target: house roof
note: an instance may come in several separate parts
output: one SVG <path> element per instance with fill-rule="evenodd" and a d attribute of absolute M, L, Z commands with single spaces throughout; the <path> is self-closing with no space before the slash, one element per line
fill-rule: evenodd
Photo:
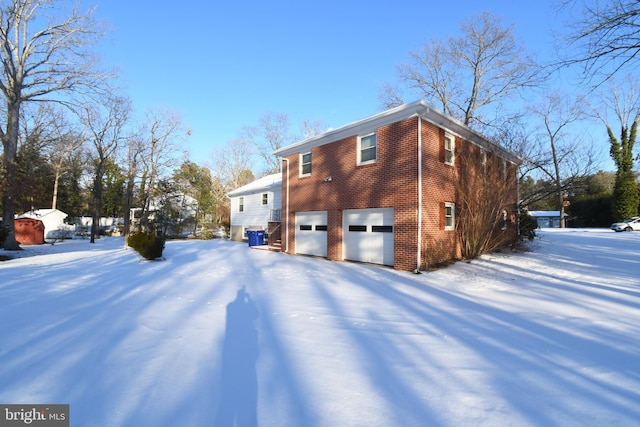
<path fill-rule="evenodd" d="M 282 184 L 282 174 L 278 173 L 265 176 L 248 184 L 233 190 L 226 195 L 229 197 L 234 197 L 258 192 L 268 190 L 273 190 L 280 189 Z"/>
<path fill-rule="evenodd" d="M 69 215 L 57 209 L 38 209 L 34 210 L 28 211 L 16 217 L 17 218 L 26 218 L 41 219 L 52 218 L 56 217 L 59 219 L 64 219 Z"/>
<path fill-rule="evenodd" d="M 315 147 L 327 144 L 355 135 L 362 135 L 373 132 L 379 127 L 394 123 L 415 116 L 419 116 L 424 120 L 430 122 L 515 164 L 519 164 L 523 161 L 516 155 L 488 139 L 457 120 L 449 116 L 421 100 L 411 103 L 402 105 L 324 133 L 289 145 L 274 151 L 273 154 L 277 156 L 285 156 L 308 151 Z"/>
<path fill-rule="evenodd" d="M 533 217 L 559 217 L 560 215 L 560 211 L 528 211 L 529 215 Z M 570 216 L 566 212 L 564 215 L 566 217 Z"/>

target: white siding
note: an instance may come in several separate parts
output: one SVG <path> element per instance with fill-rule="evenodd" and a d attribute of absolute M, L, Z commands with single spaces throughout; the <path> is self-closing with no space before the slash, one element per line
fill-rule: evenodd
<path fill-rule="evenodd" d="M 278 205 L 274 208 L 274 193 L 271 191 L 262 191 L 257 193 L 234 197 L 231 198 L 231 225 L 244 226 L 251 226 L 262 225 L 266 229 L 271 209 L 275 209 L 280 209 L 280 201 L 278 201 Z M 262 194 L 268 193 L 268 205 L 262 205 Z M 239 201 L 242 196 L 244 199 L 244 207 L 243 212 L 239 212 Z"/>

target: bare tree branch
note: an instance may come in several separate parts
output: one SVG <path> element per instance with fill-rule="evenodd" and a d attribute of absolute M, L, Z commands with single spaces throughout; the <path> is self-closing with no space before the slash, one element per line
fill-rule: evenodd
<path fill-rule="evenodd" d="M 59 0 L 9 0 L 0 5 L 0 93 L 4 99 L 6 122 L 0 129 L 4 152 L 3 209 L 3 224 L 13 230 L 14 202 L 16 194 L 16 158 L 21 108 L 24 102 L 51 100 L 64 103 L 70 101 L 72 93 L 84 90 L 93 90 L 106 74 L 96 70 L 97 61 L 91 54 L 91 47 L 102 34 L 102 30 L 93 20 L 93 9 L 81 14 L 77 7 L 69 11 L 61 9 L 65 3 Z M 10 236 L 5 242 L 5 249 L 19 249 L 14 237 Z"/>
<path fill-rule="evenodd" d="M 640 2 L 633 0 L 566 0 L 561 3 L 560 10 L 579 13 L 569 24 L 571 31 L 569 35 L 563 38 L 562 43 L 564 47 L 560 53 L 562 58 L 556 66 L 582 65 L 584 77 L 588 79 L 596 78 L 599 85 L 624 69 L 635 70 L 639 66 L 640 52 Z"/>
<path fill-rule="evenodd" d="M 538 83 L 537 66 L 527 55 L 514 36 L 512 27 L 503 26 L 501 19 L 490 13 L 486 12 L 480 15 L 472 17 L 461 24 L 461 37 L 429 40 L 420 51 L 410 52 L 411 63 L 398 66 L 399 78 L 412 95 L 422 98 L 440 108 L 447 114 L 457 118 L 467 125 L 491 123 L 485 111 L 489 105 L 498 105 L 504 100 L 516 94 L 523 88 L 534 86 Z M 397 104 L 401 95 L 392 85 L 385 85 L 383 99 Z"/>

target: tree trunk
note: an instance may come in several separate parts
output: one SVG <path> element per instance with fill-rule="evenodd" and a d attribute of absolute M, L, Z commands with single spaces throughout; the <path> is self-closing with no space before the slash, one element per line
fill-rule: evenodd
<path fill-rule="evenodd" d="M 17 155 L 17 147 L 19 127 L 19 118 L 20 102 L 16 102 L 7 104 L 7 131 L 3 138 L 4 158 L 4 164 L 5 172 L 3 182 L 3 194 L 2 198 L 3 208 L 3 227 L 8 228 L 10 232 L 6 238 L 3 246 L 5 250 L 20 250 L 19 245 L 15 238 L 14 227 L 16 185 L 17 165 L 16 161 Z"/>
<path fill-rule="evenodd" d="M 99 239 L 100 216 L 100 212 L 102 192 L 102 164 L 98 165 L 94 182 L 94 202 L 92 224 L 91 230 L 90 243 L 94 243 L 97 235 Z"/>
<path fill-rule="evenodd" d="M 124 223 L 123 226 L 123 232 L 125 239 L 125 246 L 128 246 L 128 239 L 131 232 L 131 211 L 133 200 L 135 169 L 130 171 L 128 179 L 126 188 L 125 201 L 123 208 Z"/>
<path fill-rule="evenodd" d="M 56 170 L 54 180 L 54 187 L 53 192 L 52 203 L 51 208 L 56 210 L 57 206 L 58 188 L 59 184 L 60 172 L 58 168 L 56 168 Z"/>
<path fill-rule="evenodd" d="M 560 167 L 557 153 L 555 143 L 555 139 L 553 135 L 551 135 L 551 143 L 552 155 L 554 170 L 554 178 L 556 190 L 556 195 L 558 198 L 558 209 L 560 213 L 559 224 L 559 228 L 565 228 L 564 211 L 564 199 L 562 191 L 562 182 L 560 172 Z"/>

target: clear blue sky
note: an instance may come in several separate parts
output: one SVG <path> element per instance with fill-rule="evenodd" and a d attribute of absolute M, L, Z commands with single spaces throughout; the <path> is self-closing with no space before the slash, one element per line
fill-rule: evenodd
<path fill-rule="evenodd" d="M 489 10 L 502 17 L 505 24 L 513 24 L 517 35 L 529 49 L 544 57 L 551 48 L 550 30 L 555 21 L 551 8 L 552 0 L 483 0 L 399 2 L 395 1 L 327 0 L 312 2 L 285 0 L 255 1 L 151 1 L 105 0 L 99 5 L 98 16 L 111 24 L 110 42 L 101 45 L 104 65 L 117 67 L 137 110 L 141 112 L 148 107 L 168 107 L 178 112 L 192 132 L 189 145 L 192 159 L 200 164 L 210 160 L 212 149 L 237 137 L 243 126 L 256 125 L 265 112 L 288 113 L 294 132 L 303 119 L 319 120 L 334 128 L 382 111 L 378 96 L 381 85 L 395 79 L 397 65 L 408 60 L 408 53 L 420 47 L 429 39 L 457 34 L 460 22 L 472 15 Z"/>

